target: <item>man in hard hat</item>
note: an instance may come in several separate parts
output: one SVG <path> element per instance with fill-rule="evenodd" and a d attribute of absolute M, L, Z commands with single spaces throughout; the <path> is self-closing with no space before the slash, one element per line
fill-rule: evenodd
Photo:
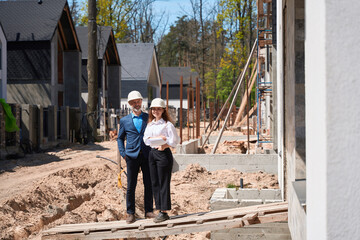
<path fill-rule="evenodd" d="M 143 141 L 144 133 L 148 119 L 148 114 L 141 111 L 142 103 L 142 95 L 137 91 L 133 91 L 128 94 L 128 102 L 131 107 L 132 111 L 130 114 L 120 119 L 120 126 L 117 141 L 120 154 L 126 161 L 127 165 L 127 190 L 126 197 L 127 213 L 128 215 L 126 221 L 129 224 L 135 222 L 135 191 L 137 183 L 137 179 L 140 167 L 143 174 L 143 179 L 145 195 L 144 198 L 145 218 L 153 218 L 156 216 L 153 212 L 153 199 L 150 175 L 148 157 L 151 148 L 145 145 Z M 126 147 L 123 145 L 126 137 Z"/>

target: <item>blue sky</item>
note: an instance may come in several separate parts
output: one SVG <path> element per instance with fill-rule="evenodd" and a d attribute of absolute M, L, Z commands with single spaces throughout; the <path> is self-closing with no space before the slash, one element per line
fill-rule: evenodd
<path fill-rule="evenodd" d="M 166 20 L 168 16 L 169 17 L 168 28 L 170 28 L 170 25 L 173 25 L 177 19 L 177 18 L 187 14 L 192 15 L 191 3 L 190 0 L 156 0 L 153 4 L 153 8 L 155 12 L 155 13 L 159 13 L 159 14 L 165 11 L 166 13 L 165 18 Z M 210 9 L 210 7 L 218 0 L 203 0 L 204 17 L 206 17 L 206 9 Z M 68 0 L 69 4 L 71 5 L 72 0 Z M 80 2 L 85 2 L 88 0 L 80 0 Z M 192 0 L 195 2 L 199 2 L 199 0 Z"/>
<path fill-rule="evenodd" d="M 168 13 L 169 15 L 169 26 L 174 24 L 178 17 L 180 17 L 187 14 L 192 15 L 191 3 L 190 0 L 156 0 L 154 3 L 154 11 L 162 12 L 164 11 Z M 209 9 L 211 5 L 215 5 L 213 4 L 218 0 L 203 0 L 203 8 L 205 9 Z M 193 0 L 194 2 L 197 0 Z"/>

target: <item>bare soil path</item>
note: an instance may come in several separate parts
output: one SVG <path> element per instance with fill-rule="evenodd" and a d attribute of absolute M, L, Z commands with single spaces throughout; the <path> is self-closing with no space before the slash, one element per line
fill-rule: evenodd
<path fill-rule="evenodd" d="M 0 170 L 2 174 L 0 174 L 0 202 L 1 202 L 8 197 L 22 192 L 27 189 L 40 179 L 48 175 L 64 169 L 88 166 L 103 166 L 105 161 L 95 157 L 99 155 L 116 160 L 116 153 L 114 150 L 114 142 L 105 142 L 100 144 L 86 145 L 82 145 L 76 144 L 64 149 L 53 150 L 46 153 L 30 154 L 23 158 L 16 160 L 10 160 L 0 161 Z"/>

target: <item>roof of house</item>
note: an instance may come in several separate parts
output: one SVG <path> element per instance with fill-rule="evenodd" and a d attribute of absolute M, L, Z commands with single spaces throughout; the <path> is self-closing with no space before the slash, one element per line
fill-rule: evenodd
<path fill-rule="evenodd" d="M 67 0 L 46 0 L 39 4 L 37 0 L 18 0 L 16 1 L 0 1 L 0 20 L 4 29 L 8 42 L 23 41 L 50 41 L 53 37 L 57 29 L 59 21 L 63 24 L 62 28 L 65 38 L 70 36 L 74 39 L 67 43 L 72 45 L 68 49 L 79 48 L 76 46 L 77 36 L 73 36 L 74 25 L 71 18 L 67 2 Z"/>
<path fill-rule="evenodd" d="M 98 53 L 98 57 L 99 59 L 103 59 L 105 55 L 105 50 L 106 52 L 107 48 L 111 50 L 112 54 L 110 55 L 117 55 L 115 56 L 111 56 L 117 58 L 117 62 L 120 62 L 118 54 L 116 45 L 115 44 L 114 46 L 115 42 L 114 36 L 112 31 L 112 27 L 108 26 L 98 26 L 97 33 L 98 39 L 97 37 L 98 48 L 99 46 Z M 82 49 L 82 59 L 88 59 L 88 27 L 86 26 L 80 26 L 75 28 L 79 39 L 80 45 Z"/>
<path fill-rule="evenodd" d="M 160 67 L 160 73 L 163 77 L 162 85 L 165 85 L 167 81 L 169 81 L 169 85 L 180 85 L 180 77 L 183 76 L 183 84 L 185 85 L 189 84 L 190 80 L 190 75 L 191 77 L 193 87 L 195 84 L 196 78 L 200 76 L 199 75 L 196 71 L 192 71 L 190 67 Z M 201 82 L 201 79 L 198 80 Z"/>
<path fill-rule="evenodd" d="M 117 46 L 120 58 L 122 65 L 122 80 L 148 80 L 149 78 L 150 70 L 152 65 L 152 61 L 154 56 L 155 47 L 153 43 L 118 43 Z"/>
<path fill-rule="evenodd" d="M 5 38 L 5 41 L 7 41 L 7 40 L 4 30 L 2 26 L 1 21 L 0 22 L 0 30 L 3 34 Z"/>

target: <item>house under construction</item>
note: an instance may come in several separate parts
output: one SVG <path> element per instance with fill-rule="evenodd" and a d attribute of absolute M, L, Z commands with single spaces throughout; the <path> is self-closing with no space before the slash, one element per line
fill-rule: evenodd
<path fill-rule="evenodd" d="M 285 202 L 285 211 L 282 204 L 272 204 L 270 209 L 251 208 L 244 210 L 233 210 L 232 214 L 221 212 L 206 217 L 198 215 L 184 220 L 174 220 L 157 229 L 153 225 L 147 229 L 146 223 L 137 225 L 135 230 L 129 230 L 129 235 L 121 235 L 119 231 L 122 226 L 109 224 L 81 226 L 81 233 L 75 236 L 85 238 L 93 234 L 110 238 L 162 236 L 169 234 L 177 234 L 194 231 L 206 231 L 241 227 L 255 222 L 260 223 L 273 220 L 283 221 L 285 212 L 291 239 L 360 239 L 358 230 L 360 206 L 355 188 L 359 178 L 358 170 L 360 166 L 356 144 L 356 139 L 360 138 L 359 124 L 360 120 L 360 110 L 358 106 L 360 83 L 357 72 L 360 66 L 358 59 L 360 49 L 358 45 L 360 20 L 359 16 L 360 2 L 353 0 L 338 1 L 332 0 L 307 1 L 303 0 L 257 0 L 258 9 L 257 40 L 254 53 L 257 59 L 256 86 L 257 109 L 252 112 L 257 115 L 257 140 L 259 145 L 271 141 L 277 158 L 278 176 L 281 193 L 281 200 Z M 65 225 L 63 231 L 71 232 L 80 229 Z M 47 232 L 51 234 L 62 229 L 58 228 Z M 185 222 L 190 222 L 191 226 L 186 227 Z M 236 223 L 236 217 L 242 218 Z M 93 233 L 88 229 L 96 229 Z M 265 221 L 262 216 L 268 216 Z"/>

